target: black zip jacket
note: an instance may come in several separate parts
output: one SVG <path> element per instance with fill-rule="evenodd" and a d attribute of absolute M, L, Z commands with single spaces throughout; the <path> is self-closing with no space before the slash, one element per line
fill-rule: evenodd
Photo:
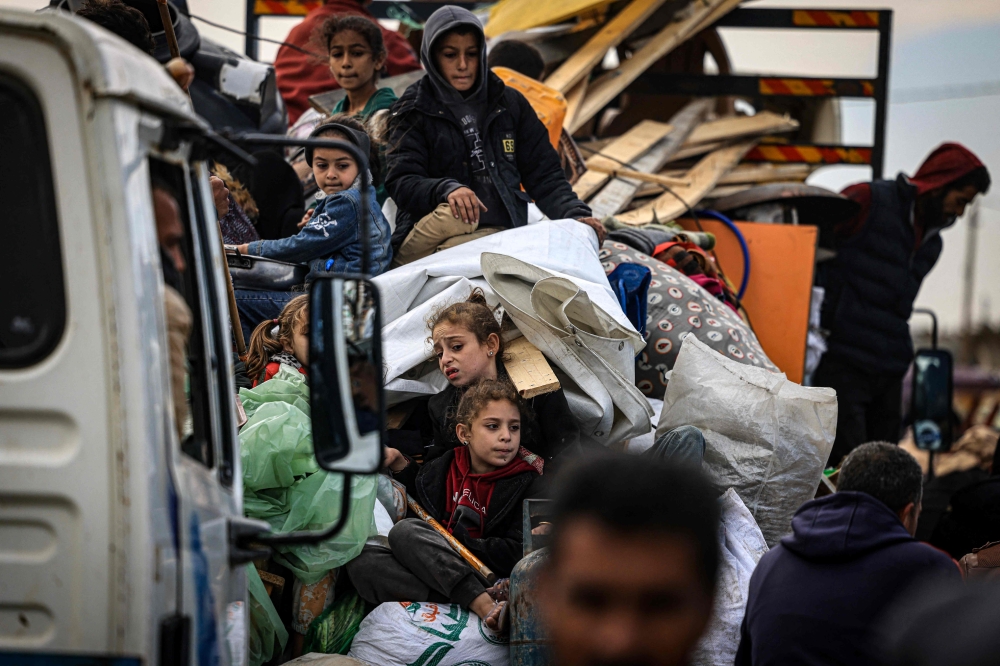
<path fill-rule="evenodd" d="M 459 126 L 426 77 L 409 87 L 390 110 L 386 186 L 398 209 L 392 247 L 397 250 L 416 222 L 446 201 L 449 193 L 462 186 L 470 186 L 472 179 L 468 150 Z M 488 173 L 504 204 L 511 228 L 527 224 L 527 205 L 532 199 L 550 219 L 591 217 L 591 209 L 577 197 L 565 177 L 557 153 L 549 141 L 547 130 L 522 94 L 506 86 L 498 76 L 489 71 L 487 82 L 487 109 L 483 132 Z"/>
<path fill-rule="evenodd" d="M 571 412 L 563 390 L 559 390 L 537 396 L 527 401 L 527 405 L 533 413 L 532 418 L 524 419 L 521 442 L 525 448 L 545 459 L 547 466 L 553 458 L 566 451 L 572 454 L 579 451 L 580 439 L 579 423 Z M 426 450 L 425 460 L 434 459 L 460 445 L 454 429 L 454 412 L 463 393 L 460 389 L 450 385 L 446 389 L 430 398 L 427 407 L 433 431 L 433 440 Z"/>
<path fill-rule="evenodd" d="M 482 538 L 472 538 L 467 531 L 456 529 L 453 535 L 495 573 L 499 577 L 509 577 L 512 570 L 522 556 L 523 542 L 523 500 L 539 496 L 539 481 L 542 477 L 533 471 L 529 471 L 496 481 L 487 509 L 487 515 Z M 443 525 L 447 525 L 449 519 L 445 509 L 448 471 L 454 459 L 454 451 L 449 449 L 444 455 L 423 465 L 416 477 L 412 489 L 408 486 L 417 501 L 434 518 Z"/>

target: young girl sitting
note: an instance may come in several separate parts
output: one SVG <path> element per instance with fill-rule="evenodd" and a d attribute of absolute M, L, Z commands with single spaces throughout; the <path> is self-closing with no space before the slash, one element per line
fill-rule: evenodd
<path fill-rule="evenodd" d="M 381 118 L 397 99 L 392 89 L 387 87 L 378 87 L 378 81 L 386 63 L 387 53 L 381 29 L 376 23 L 362 16 L 350 15 L 334 15 L 324 23 L 321 30 L 321 38 L 327 49 L 330 70 L 334 78 L 346 94 L 331 110 L 331 114 L 343 114 L 356 117 L 366 123 L 372 122 L 376 114 Z M 380 182 L 376 189 L 378 203 L 382 205 L 387 197 L 384 182 Z M 385 146 L 379 145 L 379 164 L 381 173 L 385 173 Z"/>
<path fill-rule="evenodd" d="M 251 336 L 247 350 L 246 371 L 255 388 L 260 383 L 271 379 L 278 371 L 282 364 L 291 366 L 306 375 L 309 345 L 308 332 L 308 295 L 301 295 L 292 299 L 284 308 L 276 319 L 262 322 L 256 327 Z"/>
<path fill-rule="evenodd" d="M 521 409 L 518 397 L 508 382 L 485 380 L 466 390 L 457 411 L 455 433 L 463 445 L 424 465 L 406 490 L 424 509 L 499 577 L 507 577 L 522 555 L 523 499 L 536 496 L 541 472 L 525 460 L 534 457 L 521 446 Z M 488 592 L 484 579 L 450 547 L 444 537 L 419 518 L 405 518 L 393 526 L 388 535 L 388 547 L 367 544 L 360 555 L 345 566 L 359 595 L 371 604 L 392 601 L 448 601 L 466 607 L 486 621 L 487 627 L 496 628 L 494 593 Z"/>
<path fill-rule="evenodd" d="M 360 235 L 361 223 L 367 224 L 369 229 L 369 270 L 372 275 L 378 275 L 388 268 L 392 253 L 390 245 L 390 227 L 375 199 L 374 189 L 369 189 L 367 201 L 362 201 L 360 191 L 360 170 L 351 153 L 335 148 L 306 149 L 306 158 L 312 169 L 317 183 L 325 195 L 297 235 L 278 240 L 261 240 L 238 246 L 241 253 L 285 261 L 309 263 L 311 269 L 306 278 L 307 283 L 323 273 L 361 273 L 363 251 Z M 380 182 L 377 155 L 363 126 L 354 118 L 339 116 L 317 127 L 309 137 L 337 139 L 354 144 L 368 158 L 374 183 Z M 244 328 L 276 317 L 281 308 L 296 295 L 292 292 L 271 292 L 236 290 L 236 299 Z"/>
<path fill-rule="evenodd" d="M 503 364 L 502 330 L 481 289 L 475 288 L 466 301 L 452 304 L 438 312 L 429 323 L 434 352 L 450 386 L 429 399 L 428 408 L 433 426 L 433 444 L 426 453 L 426 459 L 431 459 L 458 445 L 460 440 L 455 436 L 454 413 L 462 396 L 469 386 L 483 379 L 500 379 L 510 382 Z M 578 448 L 580 439 L 579 425 L 569 408 L 564 392 L 560 389 L 531 399 L 528 403 L 535 417 L 526 423 L 524 438 L 527 447 L 549 461 L 565 450 Z"/>

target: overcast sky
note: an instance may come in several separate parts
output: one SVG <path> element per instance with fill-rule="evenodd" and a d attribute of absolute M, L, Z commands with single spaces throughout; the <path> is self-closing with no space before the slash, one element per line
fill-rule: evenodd
<path fill-rule="evenodd" d="M 766 0 L 753 6 L 885 8 L 894 9 L 894 37 L 890 86 L 893 91 L 959 84 L 991 84 L 995 93 L 1000 85 L 1000 0 Z M 973 98 L 891 105 L 888 116 L 886 175 L 915 171 L 923 157 L 944 140 L 962 141 L 994 171 L 994 180 L 1000 180 L 1000 95 Z M 730 29 L 723 34 L 736 70 L 748 73 L 798 74 L 813 76 L 874 76 L 877 43 L 873 33 L 797 31 L 754 31 Z M 1000 226 L 1000 183 L 981 202 L 979 239 L 975 249 L 976 275 L 974 319 L 1000 325 Z M 944 234 L 945 250 L 941 260 L 925 281 L 917 303 L 937 311 L 945 329 L 959 326 L 963 267 L 966 251 L 966 220 L 962 220 Z M 860 101 L 845 101 L 843 108 L 843 142 L 853 144 L 870 144 L 873 128 L 873 105 Z M 240 30 L 244 25 L 246 0 L 188 0 L 191 13 Z M 820 170 L 810 182 L 837 189 L 849 183 L 870 179 L 868 168 L 839 167 Z M 243 37 L 195 22 L 204 35 L 242 52 Z M 267 19 L 262 22 L 262 36 L 282 40 L 296 19 Z M 0 0 L 0 6 L 33 9 L 46 4 L 44 0 Z M 262 43 L 260 51 L 263 60 L 272 60 L 278 47 Z"/>

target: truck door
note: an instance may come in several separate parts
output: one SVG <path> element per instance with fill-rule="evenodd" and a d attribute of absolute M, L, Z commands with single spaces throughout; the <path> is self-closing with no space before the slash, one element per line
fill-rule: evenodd
<path fill-rule="evenodd" d="M 172 448 L 172 465 L 177 492 L 176 530 L 180 544 L 179 605 L 182 621 L 189 627 L 190 664 L 198 666 L 242 666 L 246 660 L 246 585 L 242 566 L 230 566 L 229 525 L 243 516 L 234 412 L 235 391 L 232 370 L 228 318 L 220 276 L 222 259 L 217 217 L 208 186 L 205 163 L 189 164 L 181 151 L 151 156 L 149 166 L 155 207 L 175 201 L 184 229 L 180 261 L 171 251 L 162 252 L 168 296 L 166 313 L 168 337 L 187 334 L 185 365 L 186 379 L 177 402 L 185 401 L 173 420 L 179 444 Z M 183 305 L 169 301 L 175 294 L 183 298 Z M 165 627 L 166 640 L 177 627 Z"/>
<path fill-rule="evenodd" d="M 129 619 L 117 610 L 128 606 L 130 569 L 123 562 L 125 538 L 119 528 L 129 524 L 117 497 L 112 497 L 116 474 L 111 463 L 126 441 L 115 391 L 117 361 L 111 349 L 114 309 L 108 298 L 113 289 L 100 264 L 103 237 L 91 212 L 81 110 L 69 64 L 57 48 L 29 36 L 5 33 L 0 41 L 0 231 L 0 441 L 0 653 L 37 651 L 106 654 L 126 640 Z M 149 606 L 156 593 L 147 588 Z M 142 567 L 142 556 L 132 563 Z"/>

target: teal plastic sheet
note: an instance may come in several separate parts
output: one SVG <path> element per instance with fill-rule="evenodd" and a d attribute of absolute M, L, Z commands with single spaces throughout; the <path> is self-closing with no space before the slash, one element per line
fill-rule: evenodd
<path fill-rule="evenodd" d="M 314 457 L 309 410 L 309 390 L 303 375 L 287 366 L 282 366 L 274 377 L 252 389 L 240 389 L 240 397 L 249 420 L 240 431 L 240 449 L 244 491 L 244 511 L 247 516 L 267 521 L 274 531 L 280 533 L 302 530 L 323 530 L 339 520 L 345 475 L 321 471 Z M 350 516 L 345 526 L 336 536 L 321 543 L 278 547 L 274 559 L 291 570 L 303 584 L 315 583 L 329 570 L 341 566 L 358 555 L 367 539 L 377 533 L 373 517 L 378 475 L 352 475 L 351 480 Z"/>
<path fill-rule="evenodd" d="M 245 566 L 249 596 L 250 622 L 249 647 L 249 666 L 260 666 L 278 656 L 283 652 L 288 639 L 288 633 L 267 593 L 256 569 L 251 563 Z"/>

